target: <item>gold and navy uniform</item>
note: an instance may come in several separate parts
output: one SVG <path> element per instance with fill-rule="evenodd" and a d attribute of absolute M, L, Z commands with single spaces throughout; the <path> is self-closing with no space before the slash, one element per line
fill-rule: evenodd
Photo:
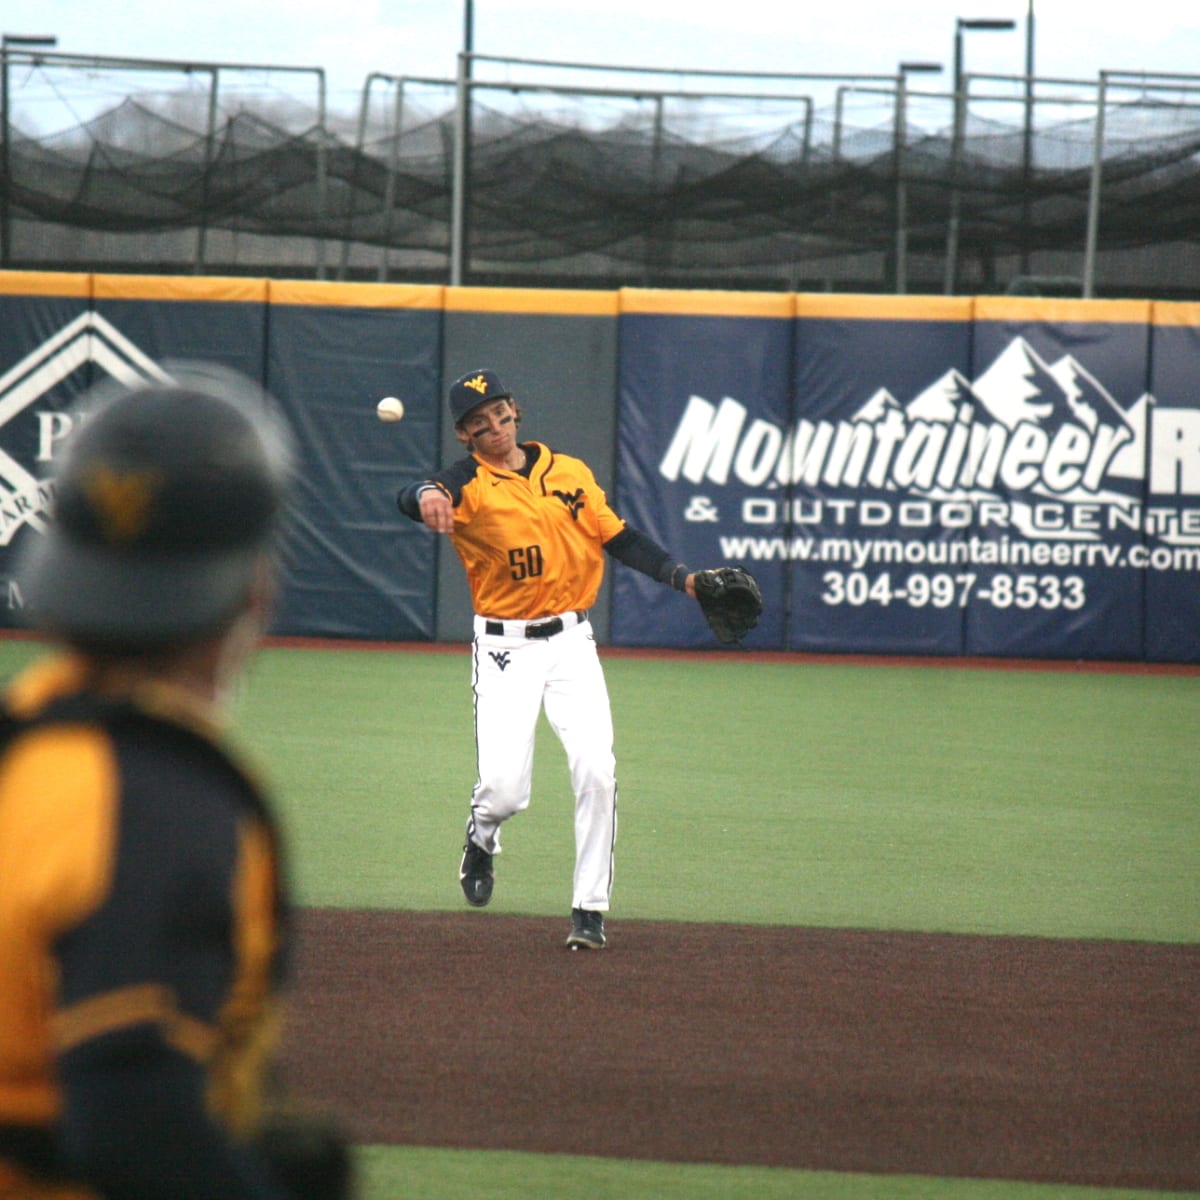
<path fill-rule="evenodd" d="M 600 940 L 612 889 L 617 797 L 611 709 L 589 613 L 600 589 L 607 555 L 663 583 L 685 587 L 687 568 L 615 513 L 586 463 L 536 442 L 521 442 L 523 465 L 516 471 L 494 466 L 475 454 L 399 490 L 397 507 L 412 520 L 421 521 L 420 499 L 427 488 L 439 488 L 449 500 L 454 518 L 449 535 L 465 569 L 475 610 L 472 677 L 477 771 L 459 876 L 468 903 L 480 906 L 491 900 L 492 858 L 500 853 L 500 827 L 530 804 L 534 742 L 541 710 L 565 749 L 575 800 L 575 867 L 572 883 L 572 921 L 599 922 Z M 460 385 L 468 391 L 499 391 L 493 372 L 480 372 Z M 471 867 L 482 853 L 487 868 Z M 458 397 L 458 407 L 471 402 L 470 394 Z"/>
<path fill-rule="evenodd" d="M 450 537 L 465 569 L 475 612 L 488 617 L 530 619 L 592 607 L 602 582 L 606 552 L 654 578 L 670 578 L 665 569 L 675 565 L 664 551 L 633 530 L 614 512 L 591 470 L 579 458 L 557 453 L 539 442 L 521 443 L 529 461 L 523 473 L 493 467 L 470 455 L 398 493 L 399 509 L 419 521 L 419 494 L 430 483 L 444 490 L 454 506 L 455 528 Z"/>
<path fill-rule="evenodd" d="M 264 1077 L 275 1037 L 285 946 L 286 908 L 276 824 L 258 787 L 224 747 L 206 709 L 173 688 L 89 694 L 83 662 L 69 655 L 45 660 L 17 679 L 7 692 L 0 753 L 0 1197 L 199 1196 L 278 1198 L 284 1195 L 246 1146 L 259 1117 Z"/>

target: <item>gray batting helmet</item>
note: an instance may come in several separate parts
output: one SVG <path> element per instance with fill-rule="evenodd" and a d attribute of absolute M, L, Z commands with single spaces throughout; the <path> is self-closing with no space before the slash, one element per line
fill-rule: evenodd
<path fill-rule="evenodd" d="M 151 382 L 84 401 L 80 429 L 73 433 L 57 474 L 53 519 L 44 537 L 30 534 L 17 574 L 31 624 L 72 641 L 135 648 L 182 641 L 217 629 L 237 613 L 263 554 L 280 534 L 291 474 L 290 435 L 263 392 L 238 374 L 205 364 L 174 365 L 170 383 Z"/>

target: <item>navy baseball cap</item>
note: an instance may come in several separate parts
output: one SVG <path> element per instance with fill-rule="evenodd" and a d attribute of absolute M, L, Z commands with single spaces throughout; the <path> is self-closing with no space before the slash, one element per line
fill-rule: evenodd
<path fill-rule="evenodd" d="M 264 392 L 241 376 L 222 368 L 178 366 L 167 381 L 148 381 L 130 388 L 101 388 L 80 404 L 81 422 L 70 439 L 56 475 L 53 516 L 43 536 L 30 531 L 17 572 L 29 624 L 70 641 L 119 649 L 161 646 L 216 631 L 239 611 L 265 552 L 278 549 L 292 474 L 292 444 L 289 432 Z"/>
<path fill-rule="evenodd" d="M 449 393 L 449 407 L 454 424 L 458 426 L 471 410 L 483 403 L 501 399 L 512 399 L 512 393 L 504 388 L 497 374 L 490 369 L 481 369 L 466 373 L 452 384 Z"/>

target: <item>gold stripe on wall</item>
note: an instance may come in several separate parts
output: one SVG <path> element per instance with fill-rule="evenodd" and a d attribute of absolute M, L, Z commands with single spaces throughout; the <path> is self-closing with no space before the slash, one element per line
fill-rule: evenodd
<path fill-rule="evenodd" d="M 796 317 L 804 318 L 945 321 L 968 321 L 973 317 L 971 297 L 927 295 L 893 295 L 850 293 L 799 293 L 796 298 Z"/>
<path fill-rule="evenodd" d="M 613 291 L 536 288 L 508 288 L 455 287 L 446 289 L 445 311 L 554 315 L 616 316 L 618 312 L 618 293 Z"/>
<path fill-rule="evenodd" d="M 271 280 L 268 287 L 269 303 L 277 304 L 385 309 L 437 309 L 441 307 L 445 288 L 440 285 L 397 284 L 387 283 L 351 283 L 315 280 Z"/>
<path fill-rule="evenodd" d="M 863 293 L 800 293 L 638 288 L 611 290 L 465 287 L 396 283 L 349 283 L 325 280 L 277 280 L 255 277 L 95 274 L 71 272 L 0 270 L 0 295 L 139 300 L 235 302 L 387 309 L 443 309 L 448 312 L 615 316 L 623 313 L 802 318 L 965 321 L 972 320 L 1066 323 L 1151 323 L 1164 326 L 1200 325 L 1200 304 L 1189 302 L 993 296 L 898 295 Z"/>
<path fill-rule="evenodd" d="M 251 277 L 128 275 L 97 274 L 93 278 L 93 295 L 98 300 L 143 300 L 265 303 L 267 296 L 267 280 Z"/>
<path fill-rule="evenodd" d="M 92 274 L 86 273 L 1 270 L 0 275 L 0 295 L 56 296 L 70 298 L 87 298 L 91 295 Z"/>
<path fill-rule="evenodd" d="M 795 310 L 795 296 L 790 293 L 624 288 L 619 292 L 621 314 L 673 315 L 785 318 L 793 317 Z"/>
<path fill-rule="evenodd" d="M 1144 324 L 1150 321 L 1151 303 L 1145 300 L 1090 300 L 1070 298 L 1048 298 L 981 296 L 974 299 L 974 316 L 976 320 L 1058 323 L 1113 323 Z"/>
<path fill-rule="evenodd" d="M 1200 302 L 1172 302 L 1158 301 L 1151 304 L 1151 321 L 1154 325 L 1166 327 L 1200 327 Z"/>

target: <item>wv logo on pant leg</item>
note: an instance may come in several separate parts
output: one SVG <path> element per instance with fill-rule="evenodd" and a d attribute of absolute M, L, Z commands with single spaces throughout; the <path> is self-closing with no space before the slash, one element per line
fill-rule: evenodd
<path fill-rule="evenodd" d="M 510 652 L 506 651 L 501 652 L 493 651 L 489 651 L 489 656 L 496 664 L 499 669 L 503 672 L 510 662 Z"/>

